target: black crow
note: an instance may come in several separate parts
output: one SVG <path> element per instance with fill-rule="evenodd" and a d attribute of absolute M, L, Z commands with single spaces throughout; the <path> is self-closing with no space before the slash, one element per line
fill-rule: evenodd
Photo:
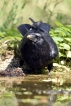
<path fill-rule="evenodd" d="M 48 67 L 49 72 L 50 72 L 53 66 L 53 64 L 52 60 L 56 58 L 58 54 L 58 49 L 56 44 L 50 35 L 49 36 L 50 25 L 47 24 L 42 22 L 36 22 L 30 18 L 30 20 L 34 23 L 31 25 L 27 24 L 23 24 L 18 27 L 18 29 L 20 32 L 24 37 L 21 42 L 20 46 L 20 50 L 23 60 L 25 61 L 32 71 L 36 70 L 40 70 L 46 67 Z"/>

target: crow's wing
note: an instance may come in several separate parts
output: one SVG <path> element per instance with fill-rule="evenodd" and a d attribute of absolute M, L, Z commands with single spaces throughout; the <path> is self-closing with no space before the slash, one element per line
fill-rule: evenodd
<path fill-rule="evenodd" d="M 43 31 L 47 33 L 49 33 L 50 29 L 50 25 L 42 22 L 40 22 L 39 28 Z"/>
<path fill-rule="evenodd" d="M 17 27 L 20 32 L 23 36 L 32 28 L 32 26 L 28 24 L 21 24 L 21 25 Z"/>

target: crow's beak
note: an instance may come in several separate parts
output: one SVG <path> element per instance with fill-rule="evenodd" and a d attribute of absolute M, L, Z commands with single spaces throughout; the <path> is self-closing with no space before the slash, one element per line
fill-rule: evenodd
<path fill-rule="evenodd" d="M 28 35 L 27 38 L 30 39 L 31 37 L 31 35 Z"/>
<path fill-rule="evenodd" d="M 29 35 L 26 37 L 30 40 L 33 40 L 34 36 L 33 35 Z"/>

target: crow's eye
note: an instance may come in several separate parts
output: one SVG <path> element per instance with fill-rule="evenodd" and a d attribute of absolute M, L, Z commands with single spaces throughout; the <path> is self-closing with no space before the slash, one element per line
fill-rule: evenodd
<path fill-rule="evenodd" d="M 36 38 L 41 38 L 38 36 L 36 36 Z"/>
<path fill-rule="evenodd" d="M 32 30 L 32 28 L 29 29 Z"/>

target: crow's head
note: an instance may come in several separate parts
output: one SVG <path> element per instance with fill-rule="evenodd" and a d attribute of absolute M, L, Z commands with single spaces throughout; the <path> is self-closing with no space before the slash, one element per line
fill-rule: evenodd
<path fill-rule="evenodd" d="M 32 33 L 28 35 L 27 34 L 27 39 L 31 41 L 29 42 L 32 42 L 40 45 L 43 44 L 44 40 L 43 36 L 39 33 Z"/>

